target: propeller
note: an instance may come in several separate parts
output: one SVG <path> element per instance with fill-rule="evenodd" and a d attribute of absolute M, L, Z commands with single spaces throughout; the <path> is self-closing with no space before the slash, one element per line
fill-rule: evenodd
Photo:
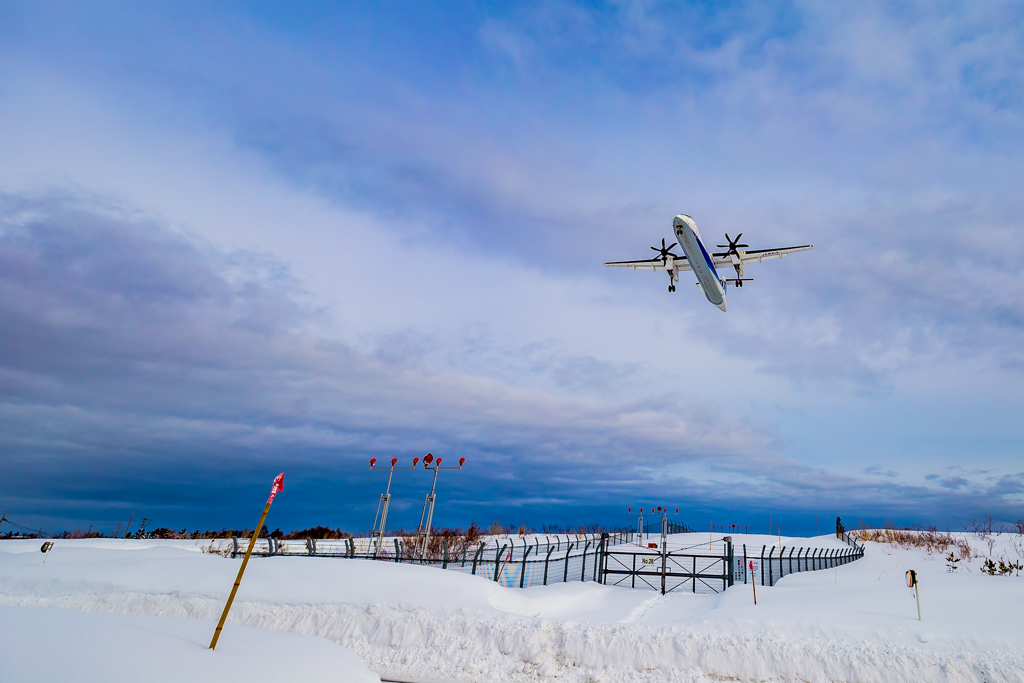
<path fill-rule="evenodd" d="M 726 245 L 715 245 L 720 248 L 726 248 L 729 250 L 723 254 L 714 254 L 717 256 L 727 256 L 731 254 L 737 254 L 737 248 L 746 248 L 750 246 L 746 244 L 740 244 L 738 243 L 741 238 L 743 233 L 739 233 L 734 240 L 729 237 L 728 233 L 724 233 L 728 244 Z"/>
<path fill-rule="evenodd" d="M 662 244 L 660 249 L 654 246 L 649 247 L 654 251 L 659 252 L 660 256 L 664 262 L 667 262 L 667 258 L 670 256 L 674 258 L 679 258 L 679 256 L 671 252 L 671 249 L 677 245 L 677 241 L 666 247 L 666 239 L 662 237 Z"/>

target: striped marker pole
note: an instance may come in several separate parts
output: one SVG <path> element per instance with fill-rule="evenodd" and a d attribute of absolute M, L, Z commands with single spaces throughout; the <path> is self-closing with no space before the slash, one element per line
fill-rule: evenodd
<path fill-rule="evenodd" d="M 283 479 L 284 473 L 282 472 L 274 480 L 270 494 L 258 523 L 249 543 L 247 550 L 228 599 L 221 616 L 210 644 L 209 649 L 214 650 L 217 644 L 218 640 L 239 586 L 248 561 L 254 548 L 255 543 L 262 528 L 272 503 L 277 493 L 283 489 Z"/>

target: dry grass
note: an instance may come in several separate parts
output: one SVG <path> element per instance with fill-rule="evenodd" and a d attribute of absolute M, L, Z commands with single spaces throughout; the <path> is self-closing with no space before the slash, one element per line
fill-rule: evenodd
<path fill-rule="evenodd" d="M 854 536 L 860 541 L 869 541 L 888 544 L 907 549 L 915 548 L 924 550 L 930 553 L 943 553 L 952 548 L 956 555 L 962 559 L 967 559 L 974 555 L 968 542 L 964 539 L 958 539 L 948 532 L 940 532 L 933 526 L 923 528 L 919 526 L 911 528 L 898 529 L 892 521 L 887 521 L 881 529 L 875 528 L 868 528 L 863 522 L 860 529 L 854 532 Z"/>

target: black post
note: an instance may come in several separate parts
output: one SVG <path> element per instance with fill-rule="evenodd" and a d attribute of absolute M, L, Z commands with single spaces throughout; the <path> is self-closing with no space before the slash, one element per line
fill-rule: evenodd
<path fill-rule="evenodd" d="M 443 555 L 442 568 L 446 570 L 449 559 L 448 542 L 447 538 L 442 538 L 442 547 Z"/>
<path fill-rule="evenodd" d="M 524 546 L 524 554 L 521 567 L 520 588 L 524 588 L 524 583 L 527 564 L 527 558 L 529 554 L 533 549 L 533 548 L 529 546 Z"/>
<path fill-rule="evenodd" d="M 548 545 L 547 556 L 546 554 L 544 569 L 544 576 L 543 585 L 547 585 L 548 572 L 550 556 L 554 550 L 554 547 Z"/>
<path fill-rule="evenodd" d="M 569 542 L 567 537 L 567 550 L 565 558 L 563 582 L 568 582 L 568 566 L 569 556 L 574 545 L 574 544 Z"/>
<path fill-rule="evenodd" d="M 585 566 L 587 551 L 592 542 L 588 540 L 585 545 L 582 558 L 581 571 L 581 582 L 585 581 Z"/>
<path fill-rule="evenodd" d="M 761 571 L 761 585 L 764 586 L 764 551 L 765 547 L 763 544 L 760 557 Z"/>
<path fill-rule="evenodd" d="M 743 565 L 744 581 L 744 585 L 746 585 L 748 580 L 748 576 L 747 557 L 746 545 L 743 543 Z"/>
<path fill-rule="evenodd" d="M 732 537 L 725 537 L 726 544 L 726 560 L 727 580 L 723 586 L 723 590 L 733 586 L 734 582 L 734 554 L 732 541 Z"/>
<path fill-rule="evenodd" d="M 783 545 L 780 551 L 780 579 L 784 577 L 784 572 L 783 557 L 785 548 Z"/>
<path fill-rule="evenodd" d="M 771 550 L 770 550 L 768 559 L 769 567 L 769 587 L 774 585 L 773 573 L 772 558 L 774 551 L 774 544 Z"/>
<path fill-rule="evenodd" d="M 607 532 L 603 532 L 601 538 L 599 549 L 599 559 L 595 566 L 595 580 L 602 584 L 606 583 L 606 579 L 604 571 L 606 565 L 606 561 L 608 551 L 609 535 Z"/>
<path fill-rule="evenodd" d="M 394 540 L 395 550 L 395 563 L 399 563 L 400 561 L 401 554 L 399 541 L 396 537 Z"/>
<path fill-rule="evenodd" d="M 481 542 L 479 547 L 474 556 L 471 573 L 472 575 L 476 574 L 477 565 L 480 557 L 485 547 L 485 542 Z"/>

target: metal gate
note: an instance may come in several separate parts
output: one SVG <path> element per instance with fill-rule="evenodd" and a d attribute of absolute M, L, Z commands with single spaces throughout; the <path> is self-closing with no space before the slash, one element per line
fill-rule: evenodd
<path fill-rule="evenodd" d="M 657 590 L 663 594 L 681 589 L 692 593 L 722 592 L 733 583 L 733 555 L 731 542 L 727 541 L 714 547 L 709 547 L 704 551 L 697 548 L 670 550 L 666 548 L 642 550 L 609 549 L 605 552 L 602 570 L 602 582 L 608 585 L 616 585 Z"/>

